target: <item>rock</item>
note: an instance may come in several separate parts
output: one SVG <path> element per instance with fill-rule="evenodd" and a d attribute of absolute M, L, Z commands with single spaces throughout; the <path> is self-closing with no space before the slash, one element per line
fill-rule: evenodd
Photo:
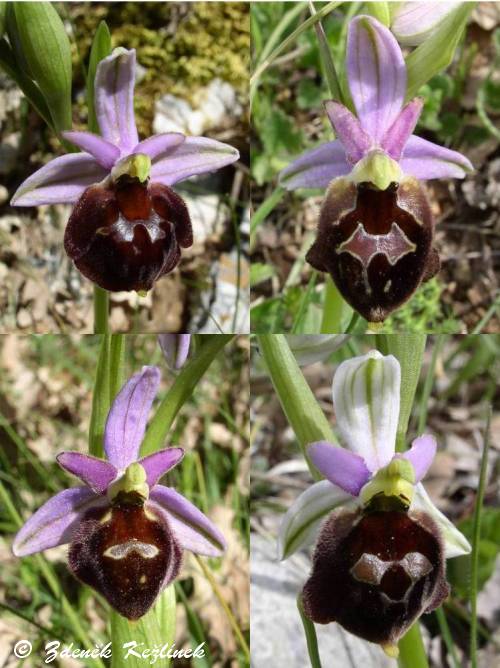
<path fill-rule="evenodd" d="M 223 224 L 228 216 L 227 206 L 221 204 L 219 196 L 215 194 L 211 194 L 194 196 L 182 193 L 182 196 L 185 201 L 189 211 L 193 228 L 193 236 L 195 244 L 203 244 L 210 235 L 221 234 Z"/>
<path fill-rule="evenodd" d="M 224 125 L 228 120 L 241 114 L 242 108 L 237 99 L 236 91 L 230 84 L 219 79 L 214 79 L 207 88 L 200 89 L 195 95 L 193 101 L 193 106 L 183 99 L 170 94 L 165 95 L 156 102 L 153 128 L 155 133 L 170 132 L 181 132 L 192 135 L 199 135 L 210 129 Z"/>
<path fill-rule="evenodd" d="M 29 311 L 25 308 L 21 308 L 17 315 L 17 323 L 19 327 L 23 329 L 32 326 L 32 318 Z"/>
<path fill-rule="evenodd" d="M 277 668 L 302 668 L 310 664 L 302 624 L 296 606 L 296 598 L 302 587 L 310 567 L 309 559 L 303 554 L 297 554 L 283 563 L 276 560 L 276 547 L 274 543 L 256 534 L 251 534 L 251 614 L 252 668 L 266 668 L 270 666 Z M 375 645 L 361 640 L 346 632 L 337 623 L 324 626 L 316 625 L 320 655 L 324 666 L 333 667 L 363 666 L 363 668 L 393 668 L 398 664 L 386 657 L 381 649 Z"/>
<path fill-rule="evenodd" d="M 249 278 L 249 269 L 248 262 L 244 256 L 240 257 L 241 268 L 239 295 L 237 285 L 237 254 L 236 249 L 229 253 L 223 253 L 213 267 L 212 272 L 215 283 L 215 288 L 213 293 L 206 292 L 202 294 L 202 312 L 195 315 L 194 321 L 204 321 L 203 326 L 199 329 L 200 333 L 215 333 L 226 332 L 245 333 L 250 331 Z M 199 327 L 195 324 L 191 326 L 196 330 Z M 233 316 L 237 310 L 236 321 Z M 211 317 L 206 317 L 209 312 Z"/>

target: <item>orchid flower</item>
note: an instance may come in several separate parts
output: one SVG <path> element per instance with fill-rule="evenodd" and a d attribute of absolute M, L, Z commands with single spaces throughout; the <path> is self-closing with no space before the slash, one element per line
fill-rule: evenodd
<path fill-rule="evenodd" d="M 62 452 L 56 457 L 60 466 L 80 479 L 85 485 L 66 489 L 53 496 L 25 523 L 16 536 L 13 545 L 14 555 L 21 557 L 69 543 L 69 567 L 75 576 L 101 593 L 118 612 L 129 619 L 137 619 L 146 613 L 160 592 L 174 580 L 180 570 L 183 549 L 209 556 L 220 556 L 227 546 L 221 533 L 205 515 L 173 488 L 158 484 L 161 477 L 179 463 L 185 453 L 181 447 L 165 448 L 143 458 L 138 456 L 149 412 L 160 382 L 159 368 L 147 366 L 128 380 L 117 396 L 110 410 L 105 427 L 104 440 L 105 460 L 75 452 Z"/>
<path fill-rule="evenodd" d="M 306 614 L 318 623 L 338 622 L 348 630 L 370 641 L 380 643 L 389 654 L 394 655 L 397 641 L 419 615 L 438 606 L 448 592 L 444 564 L 444 559 L 469 553 L 471 548 L 467 540 L 434 505 L 421 483 L 436 453 L 436 441 L 431 435 L 423 435 L 414 440 L 409 451 L 396 455 L 395 446 L 400 404 L 400 366 L 396 358 L 372 351 L 365 355 L 342 362 L 333 379 L 333 399 L 338 429 L 347 449 L 325 441 L 310 444 L 307 448 L 308 458 L 325 479 L 315 483 L 298 497 L 285 515 L 280 528 L 278 546 L 280 559 L 287 558 L 299 549 L 317 541 L 312 573 L 304 589 L 303 601 Z"/>
<path fill-rule="evenodd" d="M 397 39 L 399 43 L 408 46 L 418 46 L 434 34 L 443 22 L 464 3 L 460 1 L 421 2 L 417 2 L 413 1 L 399 2 L 391 18 L 391 30 Z"/>
<path fill-rule="evenodd" d="M 317 362 L 326 360 L 349 339 L 349 335 L 340 334 L 330 335 L 297 335 L 291 334 L 286 337 L 289 346 L 296 359 L 299 366 L 305 366 Z"/>
<path fill-rule="evenodd" d="M 421 181 L 438 178 L 464 178 L 473 168 L 469 160 L 460 153 L 438 145 L 413 134 L 424 103 L 418 97 L 404 104 L 407 86 L 406 65 L 398 42 L 388 29 L 371 16 L 358 16 L 351 21 L 348 32 L 346 65 L 348 84 L 356 115 L 338 101 L 326 101 L 326 112 L 338 138 L 306 152 L 280 173 L 280 184 L 290 190 L 301 188 L 327 188 L 321 211 L 317 238 L 307 255 L 308 262 L 317 270 L 329 272 L 345 299 L 370 322 L 379 322 L 410 297 L 421 282 L 439 271 L 439 258 L 432 247 L 434 222 Z"/>
<path fill-rule="evenodd" d="M 167 362 L 168 367 L 173 370 L 179 370 L 185 363 L 189 353 L 191 338 L 191 334 L 158 334 L 158 340 L 164 356 Z"/>
<path fill-rule="evenodd" d="M 44 204 L 71 203 L 74 207 L 66 229 L 64 242 L 66 252 L 84 276 L 106 290 L 149 290 L 158 278 L 173 270 L 180 261 L 181 249 L 192 245 L 193 239 L 189 212 L 182 198 L 172 190 L 171 186 L 189 177 L 217 170 L 236 161 L 239 157 L 238 151 L 229 145 L 203 137 L 189 137 L 177 132 L 158 134 L 139 141 L 134 115 L 134 89 L 136 65 L 135 49 L 118 48 L 98 64 L 95 80 L 95 110 L 102 137 L 89 132 L 70 131 L 61 133 L 64 138 L 81 149 L 81 153 L 71 153 L 51 160 L 22 183 L 11 200 L 12 206 L 36 206 Z"/>

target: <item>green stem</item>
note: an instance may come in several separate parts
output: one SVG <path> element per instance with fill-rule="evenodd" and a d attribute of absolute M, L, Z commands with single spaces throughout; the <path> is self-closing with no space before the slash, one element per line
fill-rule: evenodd
<path fill-rule="evenodd" d="M 258 335 L 259 348 L 264 358 L 272 382 L 288 421 L 294 431 L 302 451 L 314 478 L 319 479 L 319 475 L 308 459 L 306 448 L 308 444 L 322 440 L 336 442 L 329 423 L 314 396 L 300 369 L 284 335 L 280 334 Z"/>
<path fill-rule="evenodd" d="M 101 342 L 96 371 L 96 376 L 94 384 L 92 399 L 92 408 L 89 431 L 89 454 L 96 457 L 103 457 L 103 443 L 104 429 L 110 406 L 110 346 L 111 338 L 109 334 L 101 336 Z"/>
<path fill-rule="evenodd" d="M 318 646 L 316 632 L 314 624 L 305 614 L 303 607 L 301 594 L 299 594 L 297 598 L 297 606 L 303 626 L 306 639 L 308 652 L 311 664 L 311 668 L 321 668 L 321 663 Z"/>
<path fill-rule="evenodd" d="M 113 610 L 110 613 L 111 638 L 113 649 L 111 668 L 143 668 L 151 663 L 146 659 L 130 655 L 125 659 L 127 648 L 123 649 L 124 644 L 134 641 L 138 644 L 136 651 L 140 652 L 150 648 L 159 648 L 166 644 L 171 648 L 175 640 L 176 614 L 176 601 L 174 584 L 170 584 L 160 595 L 151 609 L 137 621 L 130 621 Z M 158 665 L 167 668 L 171 663 L 170 659 L 166 658 L 159 661 Z"/>
<path fill-rule="evenodd" d="M 321 60 L 323 65 L 324 72 L 330 94 L 333 99 L 345 104 L 335 66 L 331 53 L 330 47 L 324 29 L 320 20 L 315 25 L 315 30 L 317 35 Z M 310 0 L 309 5 L 311 16 L 315 16 L 317 12 L 312 1 Z"/>
<path fill-rule="evenodd" d="M 479 549 L 481 522 L 481 514 L 486 483 L 491 415 L 491 407 L 488 413 L 484 439 L 484 443 L 480 471 L 479 482 L 474 513 L 473 528 L 471 563 L 470 596 L 471 619 L 470 626 L 470 646 L 471 668 L 477 668 L 477 602 L 479 559 Z"/>
<path fill-rule="evenodd" d="M 428 662 L 418 622 L 416 622 L 399 642 L 399 658 L 398 660 L 399 668 L 428 668 Z"/>
<path fill-rule="evenodd" d="M 151 421 L 142 444 L 141 455 L 145 456 L 154 452 L 162 446 L 174 420 L 183 404 L 190 398 L 198 382 L 220 351 L 235 335 L 228 335 L 218 334 L 216 335 L 206 335 L 202 337 L 204 342 L 198 349 L 195 355 L 182 369 L 164 398 Z"/>
<path fill-rule="evenodd" d="M 460 664 L 450 630 L 443 607 L 444 606 L 440 606 L 435 612 L 436 617 L 439 625 L 441 634 L 445 643 L 452 660 L 453 668 L 460 668 Z"/>
<path fill-rule="evenodd" d="M 350 319 L 349 311 L 352 315 L 352 308 L 345 302 L 330 276 L 326 276 L 323 309 L 323 314 L 320 333 L 327 334 L 342 333 L 344 320 Z"/>
<path fill-rule="evenodd" d="M 94 287 L 94 333 L 99 334 L 107 334 L 109 330 L 108 318 L 109 310 L 109 293 L 96 285 Z"/>

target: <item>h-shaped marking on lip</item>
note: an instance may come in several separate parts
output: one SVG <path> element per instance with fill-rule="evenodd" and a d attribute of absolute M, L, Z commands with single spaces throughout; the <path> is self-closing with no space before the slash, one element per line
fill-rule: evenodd
<path fill-rule="evenodd" d="M 386 256 L 390 264 L 393 266 L 403 257 L 407 254 L 416 251 L 416 244 L 412 243 L 396 222 L 392 223 L 389 233 L 382 235 L 374 235 L 367 233 L 362 223 L 358 222 L 357 227 L 348 239 L 338 246 L 337 253 L 347 252 L 357 259 L 367 268 L 373 257 L 378 254 L 382 254 Z"/>
<path fill-rule="evenodd" d="M 104 551 L 103 556 L 113 558 L 111 559 L 120 560 L 126 558 L 130 552 L 136 551 L 141 556 L 147 559 L 151 559 L 155 557 L 159 554 L 159 549 L 154 545 L 150 544 L 134 539 L 132 539 L 124 543 L 113 545 Z"/>
<path fill-rule="evenodd" d="M 400 565 L 414 583 L 432 571 L 432 565 L 425 555 L 418 552 L 409 552 L 400 560 L 395 560 L 385 561 L 373 554 L 364 553 L 350 570 L 351 573 L 356 580 L 369 584 L 379 585 L 386 571 L 394 565 Z"/>

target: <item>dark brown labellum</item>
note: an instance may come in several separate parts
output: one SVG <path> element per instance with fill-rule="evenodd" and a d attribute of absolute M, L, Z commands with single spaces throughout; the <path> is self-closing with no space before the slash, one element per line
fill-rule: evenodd
<path fill-rule="evenodd" d="M 142 184 L 136 179 L 122 177 L 115 183 L 94 185 L 86 189 L 76 204 L 67 225 L 64 242 L 66 252 L 83 275 L 104 289 L 111 291 L 149 291 L 157 279 L 173 270 L 179 262 L 182 248 L 190 247 L 193 241 L 191 223 L 187 208 L 182 198 L 169 188 L 158 183 Z"/>
<path fill-rule="evenodd" d="M 144 615 L 153 604 L 161 589 L 175 578 L 180 567 L 182 551 L 165 520 L 156 516 L 146 506 L 132 504 L 116 504 L 112 508 L 90 511 L 81 524 L 69 551 L 69 564 L 72 571 L 82 582 L 91 586 L 103 595 L 114 609 L 127 619 L 135 620 Z"/>
<path fill-rule="evenodd" d="M 406 176 L 399 185 L 394 183 L 387 189 L 382 191 L 367 183 L 355 184 L 343 178 L 335 179 L 328 188 L 321 210 L 317 238 L 307 255 L 306 260 L 315 268 L 329 273 L 346 301 L 369 322 L 381 322 L 395 309 L 408 300 L 423 280 L 431 278 L 439 269 L 439 261 L 436 251 L 432 249 L 433 233 L 433 218 L 424 190 L 416 179 Z"/>
<path fill-rule="evenodd" d="M 439 530 L 428 514 L 416 512 L 409 513 L 394 511 L 362 513 L 342 510 L 333 512 L 323 527 L 315 550 L 312 573 L 303 590 L 303 604 L 307 616 L 315 622 L 324 624 L 335 621 L 352 633 L 366 640 L 384 645 L 395 645 L 422 612 L 428 612 L 438 607 L 450 590 L 445 578 L 444 556 Z"/>

